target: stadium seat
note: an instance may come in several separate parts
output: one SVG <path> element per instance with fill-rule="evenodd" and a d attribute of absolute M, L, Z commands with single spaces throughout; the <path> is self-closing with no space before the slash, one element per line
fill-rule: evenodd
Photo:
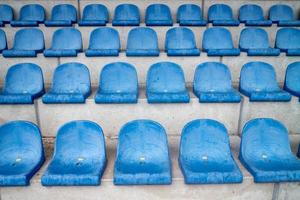
<path fill-rule="evenodd" d="M 202 16 L 202 12 L 200 7 L 194 4 L 184 4 L 180 6 L 179 7 L 177 11 L 177 24 L 178 22 L 180 26 L 206 26 L 207 23 L 206 20 L 204 20 Z"/>
<path fill-rule="evenodd" d="M 233 158 L 230 148 L 230 144 L 227 130 L 224 125 L 217 121 L 209 119 L 200 119 L 189 122 L 183 129 L 181 136 L 179 154 L 179 164 L 184 176 L 185 184 L 213 184 L 236 183 L 241 183 L 243 179 L 243 176 L 239 168 Z"/>
<path fill-rule="evenodd" d="M 62 28 L 55 31 L 52 37 L 52 43 L 51 48 L 44 51 L 44 56 L 47 57 L 76 57 L 78 53 L 82 51 L 82 39 L 80 31 L 74 28 Z"/>
<path fill-rule="evenodd" d="M 140 20 L 140 15 L 138 7 L 132 4 L 119 4 L 115 9 L 114 18 L 112 21 L 112 25 L 115 26 L 139 26 Z"/>
<path fill-rule="evenodd" d="M 29 28 L 27 29 L 22 29 L 16 32 L 14 40 L 14 43 L 12 48 L 8 50 L 4 50 L 3 52 L 3 56 L 6 57 L 36 57 L 38 53 L 42 53 L 44 49 L 45 45 L 44 44 L 44 36 L 42 31 L 38 29 L 34 28 Z"/>
<path fill-rule="evenodd" d="M 285 81 L 284 85 L 284 89 L 290 93 L 298 97 L 300 102 L 300 62 L 295 62 L 290 64 L 289 64 L 286 70 Z"/>
<path fill-rule="evenodd" d="M 16 27 L 32 27 L 37 26 L 40 24 L 38 23 L 43 23 L 45 20 L 45 12 L 44 7 L 38 4 L 28 4 L 26 5 L 25 5 L 20 9 L 19 20 L 13 21 L 11 21 L 11 26 Z"/>
<path fill-rule="evenodd" d="M 137 73 L 134 67 L 128 63 L 118 62 L 114 62 L 116 63 L 111 63 L 105 66 L 102 70 L 99 79 L 99 88 L 95 97 L 95 102 L 98 103 L 137 103 L 138 99 L 138 82 Z"/>
<path fill-rule="evenodd" d="M 148 26 L 172 26 L 173 24 L 171 12 L 168 6 L 164 4 L 152 4 L 147 7 L 145 17 L 145 24 Z"/>
<path fill-rule="evenodd" d="M 77 22 L 77 13 L 76 9 L 73 5 L 67 4 L 60 4 L 54 6 L 51 13 L 51 19 L 44 22 L 46 26 L 52 27 L 59 26 L 72 26 L 72 24 Z"/>
<path fill-rule="evenodd" d="M 91 35 L 90 36 L 89 46 L 85 53 L 86 56 L 89 57 L 114 56 L 118 56 L 120 51 L 120 41 L 119 34 L 115 29 L 108 27 L 104 27 L 102 28 L 98 28 L 92 31 Z"/>
<path fill-rule="evenodd" d="M 244 65 L 241 70 L 240 77 L 240 92 L 245 95 L 249 97 L 250 101 L 291 101 L 291 95 L 287 92 L 282 90 L 278 85 L 274 68 L 270 64 L 262 62 L 249 62 Z"/>
<path fill-rule="evenodd" d="M 201 51 L 197 48 L 195 38 L 193 33 L 190 29 L 183 27 L 175 27 L 177 28 L 172 28 L 167 31 L 166 35 L 165 46 L 165 50 L 168 56 L 199 56 Z"/>
<path fill-rule="evenodd" d="M 241 6 L 239 10 L 239 21 L 247 26 L 270 26 L 272 25 L 272 21 L 271 20 L 267 20 L 264 18 L 264 14 L 262 9 L 260 6 L 253 4 L 246 4 L 242 6 Z"/>
<path fill-rule="evenodd" d="M 41 96 L 44 92 L 43 74 L 41 68 L 35 64 L 29 63 L 21 63 L 14 65 L 9 68 L 5 78 L 3 89 L 0 93 L 0 104 L 33 104 L 34 100 L 35 99 Z"/>
<path fill-rule="evenodd" d="M 100 126 L 93 122 L 80 120 L 81 121 L 72 121 L 63 125 L 58 131 L 56 139 L 54 154 L 47 169 L 42 176 L 41 181 L 43 186 L 72 186 L 95 185 L 99 185 L 101 182 L 101 178 L 106 166 L 106 155 L 104 135 Z"/>
<path fill-rule="evenodd" d="M 52 82 L 52 86 L 48 92 L 43 96 L 42 101 L 47 104 L 54 103 L 85 103 L 85 99 L 90 95 L 91 91 L 90 75 L 88 68 L 84 65 L 80 63 L 72 62 L 74 63 L 66 63 L 60 65 L 55 69 Z"/>
<path fill-rule="evenodd" d="M 114 168 L 114 185 L 152 185 L 171 184 L 172 181 L 171 176 L 171 163 L 169 155 L 167 136 L 165 130 L 159 123 L 149 120 L 135 120 L 124 125 L 121 129 L 119 135 L 116 158 Z"/>
<path fill-rule="evenodd" d="M 240 50 L 235 48 L 234 48 L 232 39 L 231 34 L 227 29 L 220 27 L 212 27 L 214 28 L 209 28 L 205 30 L 202 41 L 203 51 L 207 52 L 208 57 L 209 56 L 236 56 L 240 55 Z"/>
<path fill-rule="evenodd" d="M 217 103 L 228 102 L 240 102 L 241 98 L 240 94 L 234 89 L 233 90 L 230 71 L 227 66 L 221 63 L 217 62 L 206 62 L 199 65 L 196 69 L 194 77 L 193 88 L 195 95 L 199 98 L 199 102 L 208 103 L 214 103 L 219 102 Z"/>
<path fill-rule="evenodd" d="M 105 26 L 109 19 L 109 14 L 107 9 L 104 5 L 100 4 L 90 4 L 86 6 L 83 11 L 83 15 L 82 18 L 78 23 L 79 26 Z"/>
<path fill-rule="evenodd" d="M 137 27 L 139 28 L 135 28 L 131 29 L 128 35 L 126 51 L 126 56 L 159 56 L 158 38 L 157 37 L 156 33 L 153 29 L 144 27 Z"/>
<path fill-rule="evenodd" d="M 239 47 L 241 51 L 246 52 L 248 56 L 278 56 L 280 55 L 280 51 L 281 50 L 270 47 L 269 40 L 267 32 L 263 29 L 259 28 L 246 28 L 241 31 L 239 42 Z"/>
<path fill-rule="evenodd" d="M 6 35 L 4 31 L 0 29 L 0 52 L 1 54 L 3 50 L 7 49 L 7 44 Z"/>
<path fill-rule="evenodd" d="M 234 19 L 233 16 L 232 10 L 229 5 L 223 4 L 215 4 L 211 6 L 210 5 L 208 12 L 208 21 L 214 25 L 215 26 L 239 26 L 239 21 Z"/>
<path fill-rule="evenodd" d="M 295 28 L 283 28 L 279 30 L 278 30 L 276 34 L 276 37 L 275 48 L 279 48 L 282 52 L 286 52 L 286 55 L 289 56 L 300 56 L 300 30 Z"/>
<path fill-rule="evenodd" d="M 98 57 L 105 56 L 117 56 L 119 55 L 120 47 L 120 40 L 118 32 L 114 29 L 109 27 L 104 27 L 102 28 L 98 28 L 92 31 L 92 32 L 90 36 L 89 46 L 87 50 L 85 51 L 85 55 L 88 57 L 93 57 L 100 56 Z"/>
<path fill-rule="evenodd" d="M 170 62 L 158 62 L 160 63 L 153 64 L 148 71 L 147 75 L 146 86 L 146 94 L 148 103 L 188 103 L 190 99 L 188 91 L 185 84 L 185 80 L 183 71 L 180 66 L 174 63 Z"/>
<path fill-rule="evenodd" d="M 241 136 L 240 154 L 239 158 L 248 171 L 254 176 L 254 182 L 260 183 L 267 182 L 283 182 L 300 181 L 300 161 L 292 152 L 290 146 L 288 135 L 288 131 L 283 124 L 276 120 L 269 118 L 257 118 L 259 119 L 254 119 L 247 122 L 243 129 Z"/>
<path fill-rule="evenodd" d="M 45 160 L 44 155 L 43 145 L 41 135 L 39 128 L 34 124 L 30 122 L 24 121 L 11 121 L 0 126 L 0 155 L 1 153 L 0 161 L 0 186 L 26 186 L 30 184 L 30 180 L 35 173 L 39 170 Z"/>
<path fill-rule="evenodd" d="M 6 24 L 10 23 L 13 19 L 14 15 L 13 12 L 13 8 L 12 10 L 11 6 L 4 4 L 0 4 L 0 26 L 4 26 Z"/>
<path fill-rule="evenodd" d="M 277 24 L 279 26 L 300 26 L 300 20 L 296 19 L 295 19 L 293 10 L 290 6 L 283 4 L 275 4 L 277 5 L 273 5 L 269 10 L 269 17 L 272 22 Z"/>

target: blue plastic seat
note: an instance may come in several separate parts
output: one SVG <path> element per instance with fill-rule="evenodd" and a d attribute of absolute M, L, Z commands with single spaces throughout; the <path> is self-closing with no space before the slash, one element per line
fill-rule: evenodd
<path fill-rule="evenodd" d="M 200 7 L 194 4 L 184 4 L 180 6 L 179 7 L 177 11 L 177 24 L 178 22 L 180 26 L 204 26 L 207 24 L 206 20 L 204 20 L 202 16 L 202 12 Z"/>
<path fill-rule="evenodd" d="M 112 21 L 112 25 L 115 26 L 139 26 L 140 20 L 140 15 L 138 7 L 132 4 L 119 4 L 115 9 L 114 18 Z"/>
<path fill-rule="evenodd" d="M 117 56 L 119 55 L 120 47 L 120 41 L 119 34 L 115 29 L 107 27 L 102 27 L 104 28 L 98 28 L 92 31 L 92 32 L 90 36 L 89 46 L 87 50 L 85 51 L 85 55 L 88 57 L 93 57 L 100 56 L 98 57 L 105 56 Z"/>
<path fill-rule="evenodd" d="M 292 152 L 290 146 L 288 135 L 288 131 L 283 124 L 276 120 L 269 118 L 258 118 L 248 121 L 243 129 L 242 134 L 239 159 L 246 168 L 254 177 L 254 182 L 262 183 L 263 182 L 283 182 L 300 181 L 300 161 Z"/>
<path fill-rule="evenodd" d="M 139 28 L 135 28 L 131 29 L 128 35 L 126 51 L 126 56 L 159 56 L 158 38 L 157 37 L 156 33 L 153 29 L 144 27 L 137 27 Z"/>
<path fill-rule="evenodd" d="M 128 63 L 118 62 L 114 62 L 116 63 L 111 63 L 105 66 L 102 70 L 99 79 L 99 88 L 95 97 L 95 102 L 98 103 L 137 103 L 138 97 L 138 82 L 137 73 L 134 67 Z"/>
<path fill-rule="evenodd" d="M 11 6 L 4 4 L 0 4 L 0 26 L 4 26 L 6 24 L 10 23 L 13 19 L 14 15 L 13 12 L 13 8 L 12 10 Z"/>
<path fill-rule="evenodd" d="M 248 57 L 249 56 L 276 56 L 280 55 L 280 51 L 279 49 L 271 48 L 269 42 L 268 34 L 267 33 L 264 29 L 258 28 L 246 28 L 241 31 L 239 42 L 239 47 L 241 51 L 247 52 Z"/>
<path fill-rule="evenodd" d="M 300 61 L 289 64 L 286 70 L 285 78 L 284 89 L 290 93 L 298 97 L 300 102 Z"/>
<path fill-rule="evenodd" d="M 12 49 L 6 50 L 3 51 L 3 56 L 6 57 L 36 57 L 38 53 L 42 53 L 44 49 L 45 45 L 44 44 L 44 36 L 42 31 L 38 29 L 34 28 L 31 28 L 27 29 L 22 29 L 16 32 Z"/>
<path fill-rule="evenodd" d="M 274 68 L 270 64 L 262 62 L 249 62 L 244 65 L 241 70 L 240 77 L 240 92 L 245 95 L 249 97 L 250 101 L 291 101 L 291 95 L 287 92 L 282 90 L 278 85 Z"/>
<path fill-rule="evenodd" d="M 232 103 L 241 101 L 241 97 L 239 93 L 234 89 L 233 90 L 230 71 L 227 66 L 221 63 L 217 62 L 206 62 L 199 65 L 196 69 L 194 77 L 193 88 L 195 95 L 199 98 L 199 102 L 209 103 L 213 103 L 217 102 L 219 103 L 224 102 L 228 102 Z"/>
<path fill-rule="evenodd" d="M 4 31 L 0 29 L 0 52 L 1 54 L 3 50 L 7 49 L 7 44 L 6 35 Z"/>
<path fill-rule="evenodd" d="M 211 6 L 210 6 L 208 10 L 208 21 L 214 25 L 215 26 L 239 26 L 239 21 L 234 19 L 231 7 L 225 4 L 215 4 Z"/>
<path fill-rule="evenodd" d="M 239 10 L 239 21 L 247 26 L 270 26 L 272 25 L 272 21 L 271 20 L 267 20 L 264 18 L 264 14 L 262 9 L 260 6 L 253 4 L 246 4 L 242 6 L 241 6 Z"/>
<path fill-rule="evenodd" d="M 295 28 L 283 28 L 279 30 L 278 30 L 276 34 L 276 37 L 275 48 L 279 48 L 282 52 L 286 52 L 286 55 L 289 56 L 300 56 L 300 30 Z"/>
<path fill-rule="evenodd" d="M 52 43 L 51 48 L 44 51 L 44 56 L 47 57 L 76 57 L 79 52 L 81 52 L 83 47 L 82 43 L 82 39 L 80 31 L 74 28 L 62 28 L 55 31 L 52 37 Z"/>
<path fill-rule="evenodd" d="M 153 64 L 148 71 L 147 75 L 146 86 L 146 94 L 148 103 L 188 103 L 190 99 L 188 91 L 185 84 L 185 80 L 183 71 L 180 66 L 174 63 L 170 62 L 158 62 L 160 63 Z"/>
<path fill-rule="evenodd" d="M 171 176 L 171 163 L 169 155 L 167 136 L 165 130 L 159 123 L 149 120 L 135 120 L 124 125 L 120 130 L 115 163 L 114 168 L 114 185 L 146 185 L 171 184 L 172 181 Z"/>
<path fill-rule="evenodd" d="M 269 17 L 272 22 L 277 24 L 279 26 L 300 26 L 300 20 L 295 18 L 293 10 L 290 6 L 283 4 L 275 4 L 277 5 L 273 5 L 269 10 Z"/>
<path fill-rule="evenodd" d="M 54 154 L 47 169 L 43 175 L 41 181 L 43 186 L 69 186 L 92 185 L 99 185 L 101 182 L 101 178 L 106 166 L 106 160 L 105 139 L 101 127 L 95 123 L 90 121 L 85 121 L 72 121 L 63 125 L 58 131 L 56 139 Z"/>
<path fill-rule="evenodd" d="M 90 4 L 84 7 L 83 14 L 82 18 L 78 23 L 79 26 L 105 26 L 109 19 L 109 14 L 107 9 L 104 5 L 100 4 Z"/>
<path fill-rule="evenodd" d="M 240 55 L 240 50 L 235 48 L 234 48 L 231 34 L 227 29 L 220 27 L 212 27 L 214 28 L 209 28 L 205 30 L 202 41 L 203 51 L 207 52 L 208 57 L 209 56 L 236 56 Z"/>
<path fill-rule="evenodd" d="M 243 179 L 243 176 L 239 168 L 233 158 L 230 148 L 230 144 L 227 130 L 224 125 L 217 121 L 209 119 L 199 119 L 190 122 L 184 127 L 181 136 L 179 154 L 179 164 L 184 175 L 185 183 L 190 184 L 213 184 L 236 183 L 241 183 Z"/>
<path fill-rule="evenodd" d="M 77 22 L 77 13 L 76 9 L 73 5 L 67 4 L 58 4 L 60 5 L 55 5 L 52 9 L 51 15 L 51 19 L 44 22 L 46 26 L 52 27 L 59 26 L 72 26 L 72 24 Z"/>
<path fill-rule="evenodd" d="M 6 75 L 4 85 L 2 90 L 0 93 L 0 104 L 33 104 L 34 100 L 39 97 L 44 93 L 44 89 L 43 74 L 41 69 L 38 65 L 30 63 L 20 63 L 10 67 Z"/>
<path fill-rule="evenodd" d="M 24 121 L 13 121 L 4 124 L 0 126 L 0 155 L 1 153 L 0 162 L 0 186 L 25 186 L 30 184 L 30 180 L 35 173 L 39 170 L 45 160 L 44 155 L 43 145 L 41 135 L 39 128 L 34 124 L 30 122 Z"/>
<path fill-rule="evenodd" d="M 173 24 L 171 12 L 168 6 L 164 4 L 152 4 L 147 7 L 145 17 L 145 24 L 148 26 L 172 26 Z"/>
<path fill-rule="evenodd" d="M 42 99 L 43 103 L 84 103 L 86 98 L 90 95 L 91 91 L 91 87 L 89 71 L 87 67 L 80 63 L 73 62 L 71 63 L 66 63 L 60 65 L 55 69 L 52 82 L 52 86 L 48 92 L 44 95 Z"/>
<path fill-rule="evenodd" d="M 201 51 L 197 48 L 195 38 L 193 33 L 190 29 L 183 27 L 175 27 L 177 28 L 172 28 L 167 31 L 166 35 L 165 50 L 168 56 L 199 56 Z"/>
<path fill-rule="evenodd" d="M 20 15 L 19 20 L 13 21 L 11 21 L 11 26 L 16 27 L 32 27 L 37 26 L 40 24 L 38 23 L 43 23 L 45 20 L 45 12 L 44 7 L 38 4 L 26 4 L 28 5 L 24 5 L 20 10 Z"/>

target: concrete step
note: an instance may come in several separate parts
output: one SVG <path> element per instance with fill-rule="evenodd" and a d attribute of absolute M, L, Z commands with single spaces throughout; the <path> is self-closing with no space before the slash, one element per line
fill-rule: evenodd
<path fill-rule="evenodd" d="M 94 93 L 87 99 L 85 104 L 44 104 L 41 99 L 36 100 L 37 106 L 39 125 L 44 136 L 55 136 L 58 128 L 68 121 L 83 119 L 94 121 L 101 125 L 105 135 L 110 136 L 117 136 L 122 126 L 129 121 L 137 119 L 151 119 L 162 124 L 168 134 L 180 134 L 185 124 L 194 119 L 201 118 L 209 118 L 217 120 L 223 123 L 231 134 L 237 134 L 240 109 L 240 103 L 219 103 L 211 104 L 199 103 L 198 98 L 190 91 L 190 103 L 149 104 L 146 98 L 144 89 L 140 89 L 138 104 L 95 104 L 93 97 L 94 97 Z"/>
<path fill-rule="evenodd" d="M 160 123 L 164 126 L 168 134 L 176 133 L 180 134 L 185 124 L 195 119 L 204 118 L 208 118 L 217 120 L 224 124 L 231 135 L 238 135 L 246 122 L 253 118 L 270 117 L 279 120 L 288 128 L 291 133 L 295 134 L 300 133 L 300 125 L 298 121 L 300 118 L 300 104 L 299 99 L 293 96 L 291 102 L 249 102 L 248 97 L 242 96 L 242 103 L 199 103 L 198 99 L 193 93 L 189 86 L 190 96 L 190 103 L 185 103 L 149 104 L 145 95 L 145 89 L 141 88 L 139 94 L 138 104 L 95 104 L 94 99 L 96 88 L 93 89 L 93 94 L 88 97 L 85 104 L 44 104 L 41 98 L 37 99 L 34 105 L 1 105 L 0 110 L 1 114 L 0 119 L 0 123 L 15 120 L 27 120 L 39 124 L 43 135 L 46 136 L 55 136 L 58 129 L 67 122 L 81 119 L 94 121 L 100 124 L 104 131 L 105 135 L 110 136 L 117 136 L 121 127 L 129 121 L 137 119 L 151 119 Z"/>
<path fill-rule="evenodd" d="M 300 196 L 299 189 L 299 183 L 285 183 L 275 184 L 271 183 L 265 184 L 257 184 L 253 182 L 253 178 L 250 174 L 241 164 L 238 159 L 239 145 L 241 139 L 237 136 L 230 136 L 231 147 L 234 158 L 243 173 L 243 183 L 239 184 L 205 185 L 185 185 L 183 176 L 178 165 L 178 152 L 180 136 L 173 134 L 172 136 L 168 136 L 170 152 L 172 160 L 172 185 L 158 186 L 113 186 L 113 169 L 117 142 L 117 138 L 110 138 L 106 137 L 106 146 L 108 163 L 102 179 L 101 186 L 67 187 L 42 187 L 40 179 L 48 164 L 53 152 L 53 148 L 54 138 L 44 138 L 44 145 L 46 149 L 46 162 L 36 175 L 32 178 L 30 187 L 13 187 L 1 188 L 0 192 L 1 200 L 12 200 L 16 199 L 29 200 L 72 199 L 76 200 L 101 199 L 131 199 L 135 200 L 162 199 L 172 199 L 176 200 L 185 199 L 214 199 L 218 200 L 241 199 L 253 200 L 290 199 L 296 199 Z M 293 149 L 296 152 L 296 147 L 300 140 L 300 135 L 291 135 L 290 138 Z"/>

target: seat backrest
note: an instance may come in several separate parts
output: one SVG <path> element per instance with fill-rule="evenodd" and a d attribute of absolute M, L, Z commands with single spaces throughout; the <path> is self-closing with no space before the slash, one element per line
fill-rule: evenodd
<path fill-rule="evenodd" d="M 105 142 L 103 132 L 100 126 L 94 122 L 83 120 L 76 121 L 72 121 L 65 124 L 58 130 L 56 139 L 54 155 L 53 158 L 56 160 L 63 160 L 63 162 L 67 162 L 72 163 L 76 162 L 78 159 L 82 159 L 92 161 L 92 163 L 99 162 L 105 157 Z"/>
<path fill-rule="evenodd" d="M 269 17 L 272 21 L 276 22 L 284 20 L 292 20 L 294 19 L 294 15 L 293 10 L 290 6 L 283 4 L 275 4 L 277 5 L 273 5 L 269 10 Z"/>
<path fill-rule="evenodd" d="M 280 49 L 286 50 L 287 49 L 300 49 L 300 30 L 295 28 L 282 28 L 277 31 L 276 38 L 275 46 Z"/>
<path fill-rule="evenodd" d="M 174 63 L 170 62 L 158 62 L 160 63 L 153 64 L 148 71 L 147 76 L 146 84 L 148 92 L 149 91 L 155 91 L 164 92 L 165 90 L 175 92 L 179 92 L 184 91 L 186 90 L 184 74 L 183 71 L 180 66 Z"/>
<path fill-rule="evenodd" d="M 209 119 L 197 119 L 186 124 L 182 131 L 180 143 L 180 151 L 179 155 L 184 157 L 180 158 L 183 159 L 190 157 L 202 155 L 199 159 L 215 160 L 221 163 L 224 163 L 223 170 L 228 170 L 232 168 L 232 165 L 226 165 L 226 160 L 231 159 L 231 153 L 229 139 L 227 130 L 224 125 L 217 121 Z M 190 165 L 189 167 L 194 171 L 205 170 L 205 166 L 202 167 L 198 165 Z M 218 166 L 211 164 L 210 166 L 210 170 L 217 170 Z"/>
<path fill-rule="evenodd" d="M 73 22 L 76 22 L 77 20 L 77 13 L 76 9 L 73 5 L 67 4 L 58 4 L 60 5 L 55 5 L 52 10 L 51 16 L 51 20 L 69 20 Z"/>
<path fill-rule="evenodd" d="M 269 42 L 268 34 L 267 33 L 264 29 L 258 28 L 246 28 L 242 30 L 240 35 L 239 46 L 242 49 L 266 49 L 270 47 Z"/>
<path fill-rule="evenodd" d="M 45 19 L 45 12 L 44 7 L 38 4 L 27 4 L 22 7 L 20 11 L 20 15 L 19 19 L 24 21 L 29 20 L 27 21 L 32 21 L 43 22 Z"/>
<path fill-rule="evenodd" d="M 190 29 L 182 27 L 175 27 L 177 28 L 172 28 L 167 31 L 166 36 L 165 49 L 197 49 L 195 38 L 193 33 Z"/>
<path fill-rule="evenodd" d="M 117 91 L 120 92 L 132 93 L 138 91 L 138 82 L 137 73 L 134 67 L 131 65 L 127 63 L 121 62 L 114 62 L 116 63 L 111 63 L 107 65 L 102 69 L 99 80 L 99 84 L 101 92 L 113 93 Z"/>
<path fill-rule="evenodd" d="M 7 44 L 6 35 L 4 31 L 0 29 L 0 52 L 5 49 L 7 48 Z"/>
<path fill-rule="evenodd" d="M 18 31 L 17 32 L 15 35 L 13 48 L 15 49 L 30 50 L 40 50 L 44 49 L 44 36 L 42 31 L 38 29 L 34 28 L 31 28 L 27 29 L 22 29 Z"/>
<path fill-rule="evenodd" d="M 0 163 L 13 163 L 17 162 L 16 159 L 20 159 L 20 161 L 33 164 L 40 162 L 40 157 L 44 155 L 41 134 L 39 128 L 34 124 L 30 122 L 26 121 L 11 121 L 0 126 L 0 154 L 2 155 L 0 158 Z"/>
<path fill-rule="evenodd" d="M 268 92 L 280 90 L 278 84 L 276 80 L 276 76 L 274 68 L 269 64 L 264 62 L 249 62 L 244 65 L 241 70 L 240 77 L 240 89 L 249 92 L 257 92 L 264 91 Z"/>
<path fill-rule="evenodd" d="M 151 5 L 150 5 L 146 8 L 145 21 L 152 20 L 172 20 L 171 12 L 168 6 L 164 4 L 153 4 Z"/>
<path fill-rule="evenodd" d="M 227 66 L 221 63 L 217 62 L 206 62 L 197 66 L 195 73 L 194 78 L 193 86 L 195 91 L 204 92 L 208 92 L 212 91 L 219 92 L 224 92 L 232 89 L 232 87 L 231 76 L 230 71 Z"/>
<path fill-rule="evenodd" d="M 90 4 L 84 7 L 83 14 L 82 19 L 85 20 L 105 20 L 103 21 L 108 22 L 109 16 L 108 10 L 107 9 L 104 5 L 100 4 Z"/>
<path fill-rule="evenodd" d="M 233 45 L 231 34 L 227 29 L 220 27 L 212 27 L 214 28 L 209 28 L 205 30 L 203 37 L 203 42 L 202 40 L 203 48 L 204 50 L 213 49 L 230 49 L 234 48 Z"/>
<path fill-rule="evenodd" d="M 3 91 L 5 93 L 25 94 L 29 94 L 33 95 L 38 94 L 44 90 L 44 85 L 43 76 L 41 68 L 37 65 L 32 63 L 22 63 L 11 66 L 10 68 L 9 68 L 5 78 L 5 81 Z"/>
<path fill-rule="evenodd" d="M 119 140 L 117 148 L 117 161 L 123 159 L 128 159 L 127 154 L 132 154 L 138 156 L 139 154 L 147 156 L 146 159 L 152 162 L 144 166 L 147 167 L 151 166 L 151 169 L 146 170 L 150 173 L 157 173 L 169 167 L 168 165 L 169 163 L 168 156 L 168 146 L 167 137 L 166 133 L 164 129 L 159 123 L 149 120 L 136 120 L 128 123 L 123 126 L 120 131 L 119 136 Z M 121 171 L 129 173 L 139 173 L 143 172 L 143 167 L 141 164 L 139 168 L 134 168 L 130 166 L 122 165 L 120 166 L 124 169 L 120 169 Z"/>
<path fill-rule="evenodd" d="M 225 4 L 215 4 L 211 6 L 210 5 L 208 12 L 208 18 L 209 22 L 211 22 L 215 20 L 231 20 L 233 19 L 233 15 L 231 7 Z"/>
<path fill-rule="evenodd" d="M 179 6 L 179 7 L 177 11 L 177 20 L 178 24 L 181 20 L 198 20 L 202 19 L 202 12 L 200 7 L 194 4 L 186 4 Z"/>
<path fill-rule="evenodd" d="M 140 20 L 140 16 L 138 7 L 136 5 L 130 4 L 119 4 L 115 9 L 114 16 L 114 20 L 121 20 L 119 21 L 126 20 Z"/>
<path fill-rule="evenodd" d="M 248 160 L 258 159 L 264 156 L 282 158 L 286 157 L 287 154 L 292 154 L 291 150 L 288 137 L 288 132 L 286 128 L 283 124 L 276 120 L 269 118 L 256 118 L 258 119 L 253 119 L 247 122 L 243 128 L 242 132 L 242 136 L 240 148 L 240 151 L 244 159 L 250 159 Z"/>
<path fill-rule="evenodd" d="M 1 4 L 0 7 L 0 21 L 5 22 L 9 22 L 13 20 L 13 15 L 14 17 L 13 10 L 11 7 L 11 6 L 5 4 Z"/>
<path fill-rule="evenodd" d="M 108 27 L 103 27 L 93 30 L 90 36 L 89 47 L 89 49 L 120 49 L 120 41 L 119 34 L 115 29 Z"/>
<path fill-rule="evenodd" d="M 90 76 L 88 68 L 84 65 L 80 63 L 73 62 L 69 63 L 62 64 L 57 67 L 54 72 L 52 86 L 51 90 L 52 90 L 58 93 L 72 92 L 80 93 L 84 94 L 89 93 L 91 84 L 90 81 Z"/>
<path fill-rule="evenodd" d="M 289 64 L 286 70 L 285 80 L 284 89 L 297 96 L 300 97 L 300 62 L 296 62 Z"/>
<path fill-rule="evenodd" d="M 60 49 L 58 50 L 66 49 L 70 49 L 81 50 L 82 48 L 82 39 L 80 31 L 74 28 L 62 28 L 55 31 L 52 38 L 52 49 Z"/>
<path fill-rule="evenodd" d="M 241 6 L 239 10 L 239 20 L 242 22 L 244 22 L 248 20 L 264 20 L 264 14 L 262 8 L 260 6 L 253 4 L 248 4 Z"/>
<path fill-rule="evenodd" d="M 158 39 L 156 33 L 153 29 L 145 27 L 140 27 L 131 29 L 128 35 L 127 45 L 127 49 L 158 49 Z"/>

